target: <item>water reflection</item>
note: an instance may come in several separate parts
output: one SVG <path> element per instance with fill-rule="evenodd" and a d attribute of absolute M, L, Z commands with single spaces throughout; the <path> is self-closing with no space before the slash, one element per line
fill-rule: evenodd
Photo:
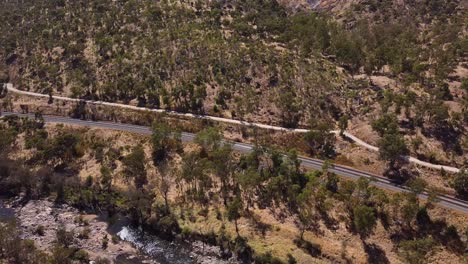
<path fill-rule="evenodd" d="M 190 245 L 185 243 L 175 243 L 164 240 L 156 236 L 148 234 L 139 229 L 128 226 L 124 226 L 117 234 L 121 239 L 131 243 L 145 254 L 149 255 L 159 263 L 164 264 L 182 264 L 193 263 L 190 253 L 191 253 Z"/>
<path fill-rule="evenodd" d="M 11 208 L 9 208 L 5 207 L 4 202 L 4 201 L 0 199 L 0 221 L 2 221 L 9 220 L 15 217 L 15 211 Z"/>

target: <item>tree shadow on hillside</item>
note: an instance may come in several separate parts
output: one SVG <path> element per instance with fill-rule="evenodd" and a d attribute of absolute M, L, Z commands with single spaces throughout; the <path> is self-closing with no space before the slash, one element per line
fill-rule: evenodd
<path fill-rule="evenodd" d="M 404 160 L 399 162 L 403 164 L 397 164 L 392 166 L 390 165 L 387 167 L 383 174 L 385 177 L 391 180 L 395 183 L 401 185 L 402 185 L 409 181 L 414 176 L 413 173 L 407 168 L 403 166 L 408 164 L 408 160 Z"/>
<path fill-rule="evenodd" d="M 456 129 L 450 124 L 446 123 L 435 127 L 427 128 L 422 130 L 424 136 L 431 138 L 431 137 L 436 139 L 442 143 L 443 150 L 446 152 L 452 151 L 458 155 L 463 155 L 463 149 L 460 143 L 461 136 L 463 135 L 462 130 Z"/>
<path fill-rule="evenodd" d="M 262 222 L 262 220 L 260 216 L 254 213 L 250 212 L 249 213 L 250 219 L 255 228 L 255 232 L 260 233 L 263 237 L 265 236 L 267 232 L 272 230 L 272 225 Z"/>
<path fill-rule="evenodd" d="M 297 238 L 293 240 L 293 241 L 296 246 L 301 249 L 306 253 L 310 255 L 310 256 L 317 257 L 321 256 L 322 254 L 321 246 L 318 244 L 299 238 Z"/>
<path fill-rule="evenodd" d="M 384 250 L 379 246 L 373 243 L 370 244 L 364 243 L 364 249 L 367 254 L 367 259 L 368 263 L 374 263 L 383 264 L 390 263 L 386 255 Z"/>
<path fill-rule="evenodd" d="M 339 222 L 335 219 L 332 217 L 330 217 L 328 213 L 324 211 L 320 210 L 319 209 L 319 213 L 322 220 L 325 226 L 330 230 L 336 231 L 339 227 Z"/>

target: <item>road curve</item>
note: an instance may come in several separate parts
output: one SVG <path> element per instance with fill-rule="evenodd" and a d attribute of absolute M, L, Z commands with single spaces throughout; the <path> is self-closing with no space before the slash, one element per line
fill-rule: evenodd
<path fill-rule="evenodd" d="M 74 102 L 85 102 L 90 104 L 116 107 L 140 111 L 147 111 L 161 113 L 165 113 L 177 116 L 210 120 L 220 122 L 246 126 L 251 127 L 256 127 L 278 131 L 284 131 L 300 133 L 305 133 L 309 131 L 308 129 L 294 129 L 251 122 L 249 122 L 231 119 L 205 115 L 199 115 L 188 113 L 181 113 L 179 112 L 161 109 L 155 109 L 108 102 L 79 99 L 59 96 L 52 96 L 53 99 Z M 421 166 L 433 169 L 442 170 L 442 169 L 448 172 L 458 173 L 460 169 L 453 167 L 429 163 L 410 156 L 405 156 L 404 159 L 408 160 L 408 161 Z M 49 95 L 32 92 L 24 91 L 14 88 L 12 83 L 7 83 L 3 86 L 10 92 L 30 96 L 46 98 L 49 98 Z M 374 151 L 379 151 L 379 148 L 371 145 L 351 134 L 345 131 L 343 134 L 357 144 L 364 147 L 369 150 Z M 338 135 L 340 131 L 334 130 L 329 132 Z"/>
<path fill-rule="evenodd" d="M 102 121 L 91 121 L 55 116 L 50 116 L 46 115 L 44 118 L 45 122 L 52 123 L 58 123 L 91 127 L 105 129 L 109 129 L 122 131 L 146 135 L 151 135 L 151 131 L 150 127 Z M 396 192 L 406 192 L 410 191 L 406 187 L 397 185 L 384 177 L 337 164 L 333 164 L 329 167 L 329 171 L 335 173 L 340 176 L 355 180 L 362 177 L 370 179 L 372 184 L 380 188 Z M 443 207 L 465 213 L 468 213 L 468 202 L 446 195 L 438 195 L 438 204 Z M 301 165 L 307 169 L 320 169 L 323 167 L 324 161 L 322 160 L 304 157 L 300 157 Z M 249 144 L 234 142 L 229 142 L 233 144 L 233 149 L 239 152 L 248 153 L 252 151 L 254 146 Z M 3 112 L 0 116 L 17 115 L 23 117 L 27 117 L 34 118 L 34 114 L 20 114 L 8 112 Z M 195 135 L 190 133 L 182 133 L 182 140 L 186 142 L 194 140 Z M 418 196 L 422 199 L 427 199 L 429 194 L 423 193 Z"/>

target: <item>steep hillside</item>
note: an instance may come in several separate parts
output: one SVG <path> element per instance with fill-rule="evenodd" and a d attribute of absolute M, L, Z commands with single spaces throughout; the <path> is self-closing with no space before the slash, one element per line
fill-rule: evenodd
<path fill-rule="evenodd" d="M 85 4 L 75 1 L 63 1 L 58 5 L 51 1 L 32 1 L 20 6 L 4 0 L 4 10 L 16 10 L 5 14 L 10 25 L 2 27 L 3 57 L 10 70 L 10 79 L 20 87 L 45 93 L 56 92 L 79 97 L 128 102 L 136 100 L 138 104 L 153 107 L 164 107 L 182 111 L 209 112 L 242 118 L 249 114 L 260 120 L 296 124 L 312 112 L 317 112 L 327 116 L 340 114 L 339 105 L 344 93 L 344 76 L 337 73 L 333 64 L 316 55 L 303 57 L 297 49 L 286 48 L 275 40 L 285 29 L 286 11 L 273 2 L 258 3 L 252 2 L 220 5 L 158 4 L 153 1 L 133 1 L 128 3 L 111 1 L 97 1 L 91 4 Z M 22 15 L 27 20 L 15 21 L 15 13 Z M 317 111 L 311 107 L 319 105 L 324 109 Z M 299 98 L 309 98 L 307 102 Z"/>
<path fill-rule="evenodd" d="M 198 133 L 193 143 L 182 143 L 180 137 L 162 119 L 154 123 L 152 136 L 144 136 L 116 131 L 44 124 L 40 116 L 33 120 L 10 116 L 0 121 L 0 194 L 26 205 L 21 211 L 22 221 L 18 229 L 36 242 L 37 248 L 45 251 L 36 256 L 32 241 L 18 242 L 19 236 L 0 221 L 0 263 L 24 263 L 59 264 L 87 263 L 103 253 L 108 258 L 124 246 L 113 238 L 105 238 L 103 223 L 99 224 L 78 216 L 73 224 L 72 215 L 66 208 L 74 207 L 84 212 L 107 215 L 110 223 L 120 215 L 125 215 L 134 223 L 148 232 L 154 232 L 166 238 L 188 241 L 201 240 L 221 248 L 223 258 L 229 259 L 232 253 L 243 263 L 273 264 L 295 263 L 466 263 L 467 216 L 436 206 L 432 198 L 427 201 L 420 200 L 417 195 L 422 189 L 421 180 L 414 180 L 408 193 L 389 193 L 377 188 L 364 178 L 354 183 L 340 178 L 325 167 L 318 171 L 305 171 L 301 169 L 295 151 L 283 156 L 277 150 L 260 146 L 249 154 L 235 153 L 230 145 L 221 145 L 221 133 L 215 127 L 208 127 Z M 37 216 L 31 207 L 44 208 Z M 46 217 L 51 224 L 38 222 Z M 59 226 L 67 217 L 68 225 Z M 98 247 L 102 239 L 103 249 Z M 57 241 L 53 239 L 56 231 Z"/>
<path fill-rule="evenodd" d="M 12 82 L 21 89 L 91 99 L 121 102 L 149 107 L 208 114 L 292 127 L 318 127 L 325 124 L 330 129 L 338 125 L 346 127 L 350 119 L 350 129 L 368 139 L 383 139 L 387 131 L 371 126 L 375 120 L 395 120 L 396 126 L 391 137 L 403 140 L 401 154 L 411 154 L 425 160 L 461 167 L 466 165 L 468 109 L 467 90 L 467 8 L 459 0 L 445 1 L 443 5 L 433 1 L 252 1 L 157 1 L 143 0 L 121 1 L 102 0 L 84 1 L 57 0 L 23 1 L 21 5 L 11 1 L 1 0 L 0 16 L 6 21 L 0 27 L 0 67 L 2 80 Z"/>

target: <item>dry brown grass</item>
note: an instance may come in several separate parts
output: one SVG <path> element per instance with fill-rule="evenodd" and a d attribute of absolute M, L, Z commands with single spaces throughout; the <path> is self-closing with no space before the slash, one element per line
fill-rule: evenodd
<path fill-rule="evenodd" d="M 333 227 L 326 225 L 322 218 L 319 222 L 319 228 L 315 231 L 306 231 L 305 240 L 321 246 L 322 255 L 317 257 L 312 256 L 296 246 L 294 240 L 299 235 L 294 216 L 288 215 L 284 217 L 279 217 L 281 213 L 287 211 L 279 208 L 273 210 L 253 208 L 249 213 L 245 212 L 239 222 L 240 234 L 247 239 L 250 246 L 258 253 L 270 253 L 286 261 L 289 253 L 300 263 L 345 262 L 344 258 L 354 263 L 367 263 L 367 255 L 364 249 L 363 243 L 359 236 L 350 232 L 345 221 L 339 220 L 344 218 L 341 202 L 334 200 L 332 209 L 328 212 L 331 218 L 336 220 L 337 224 Z M 232 239 L 236 236 L 234 224 L 227 220 L 221 201 L 215 199 L 209 206 L 208 215 L 205 217 L 199 214 L 201 207 L 197 205 L 180 204 L 178 189 L 173 188 L 170 193 L 171 206 L 176 215 L 180 215 L 180 209 L 184 209 L 185 219 L 179 221 L 182 227 L 204 234 L 212 232 L 218 233 L 224 224 L 227 233 Z M 147 166 L 149 172 L 148 176 L 152 186 L 157 185 L 159 175 L 150 160 L 150 151 L 148 141 L 149 137 L 117 131 L 97 129 L 81 129 L 80 133 L 86 138 L 97 138 L 110 144 L 114 147 L 121 147 L 127 149 L 143 142 L 148 159 Z M 366 239 L 366 244 L 372 244 L 381 249 L 391 263 L 401 263 L 401 259 L 394 249 L 395 245 L 390 238 L 391 230 L 387 230 L 379 223 L 372 235 Z M 429 210 L 433 219 L 445 219 L 447 223 L 455 225 L 462 232 L 468 220 L 468 215 L 459 214 L 442 208 L 437 207 Z M 88 153 L 80 159 L 80 177 L 83 181 L 87 176 L 99 177 L 100 166 Z M 442 249 L 438 249 L 435 255 L 430 258 L 436 263 L 444 259 L 450 263 L 461 263 L 459 257 Z M 114 182 L 115 187 L 125 191 L 132 183 L 128 183 L 118 176 L 121 169 L 120 161 L 117 168 L 113 173 L 117 176 Z M 63 126 L 47 125 L 47 130 L 54 135 Z M 192 144 L 184 144 L 185 151 L 192 151 L 197 147 Z M 191 221 L 188 215 L 188 210 L 192 211 L 195 221 Z M 180 164 L 180 157 L 176 157 L 175 165 Z M 65 125 L 65 129 L 76 129 L 78 128 Z M 217 218 L 217 210 L 219 210 L 221 218 Z M 212 191 L 217 194 L 217 189 Z M 155 187 L 154 192 L 158 191 Z"/>

